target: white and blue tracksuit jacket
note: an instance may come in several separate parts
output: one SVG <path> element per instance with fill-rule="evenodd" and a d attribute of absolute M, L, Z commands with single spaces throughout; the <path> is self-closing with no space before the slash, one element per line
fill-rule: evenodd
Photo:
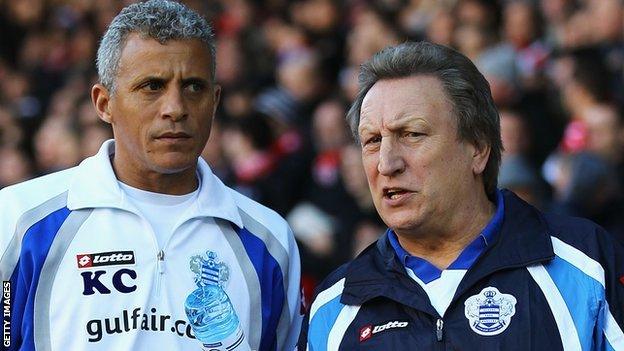
<path fill-rule="evenodd" d="M 297 248 L 288 224 L 276 213 L 228 188 L 214 176 L 204 160 L 197 161 L 201 183 L 198 200 L 176 226 L 171 237 L 164 247 L 158 247 L 152 227 L 130 203 L 119 187 L 109 160 L 115 144 L 108 140 L 96 156 L 86 159 L 79 166 L 0 190 L 0 272 L 3 282 L 3 310 L 4 334 L 2 349 L 17 350 L 199 350 L 202 344 L 197 340 L 185 307 L 187 297 L 209 283 L 220 286 L 220 300 L 204 311 L 214 324 L 239 325 L 236 343 L 245 342 L 254 350 L 272 350 L 293 349 L 300 326 L 300 266 Z M 205 323 L 199 316 L 193 323 Z M 218 330 L 209 325 L 207 333 Z"/>
<path fill-rule="evenodd" d="M 397 257 L 386 234 L 353 261 L 343 266 L 329 276 L 318 291 L 303 325 L 299 349 L 314 351 L 339 350 L 618 350 L 624 350 L 624 249 L 602 229 L 589 221 L 575 218 L 544 215 L 508 191 L 504 191 L 504 221 L 496 238 L 467 271 L 453 296 L 450 304 L 442 316 L 436 311 L 422 287 L 413 280 Z"/>

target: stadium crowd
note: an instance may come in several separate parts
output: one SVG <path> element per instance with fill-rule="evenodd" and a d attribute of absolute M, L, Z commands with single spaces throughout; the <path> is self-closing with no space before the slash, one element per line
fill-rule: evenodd
<path fill-rule="evenodd" d="M 426 40 L 450 46 L 469 56 L 488 80 L 500 112 L 504 153 L 498 186 L 513 190 L 540 209 L 590 218 L 624 241 L 624 4 L 623 0 L 342 0 L 194 0 L 185 2 L 213 22 L 217 40 L 217 80 L 224 89 L 209 143 L 202 156 L 228 185 L 270 207 L 287 218 L 299 242 L 306 286 L 311 287 L 339 264 L 351 258 L 379 236 L 385 228 L 374 209 L 362 167 L 359 146 L 355 145 L 343 117 L 357 92 L 357 67 L 381 48 L 408 40 Z M 97 41 L 115 14 L 130 1 L 52 0 L 0 0 L 0 188 L 76 164 L 96 152 L 102 141 L 112 136 L 109 126 L 98 120 L 88 92 L 97 78 L 94 65 Z"/>

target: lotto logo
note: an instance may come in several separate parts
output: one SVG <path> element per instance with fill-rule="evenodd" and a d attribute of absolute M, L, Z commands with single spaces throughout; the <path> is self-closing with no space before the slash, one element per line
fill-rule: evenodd
<path fill-rule="evenodd" d="M 82 268 L 91 267 L 92 265 L 92 260 L 90 257 L 90 255 L 77 255 L 78 268 Z"/>
<path fill-rule="evenodd" d="M 408 322 L 391 321 L 383 325 L 381 325 L 375 326 L 372 333 L 375 334 L 379 332 L 386 331 L 384 330 L 395 328 L 403 328 L 407 326 Z"/>
<path fill-rule="evenodd" d="M 126 265 L 133 264 L 135 263 L 135 259 L 133 251 L 116 251 L 112 252 L 108 252 L 88 254 L 79 254 L 76 256 L 77 260 L 78 269 L 103 266 Z"/>
<path fill-rule="evenodd" d="M 372 325 L 368 325 L 361 328 L 359 334 L 359 341 L 362 342 L 368 340 L 372 335 Z"/>
<path fill-rule="evenodd" d="M 363 327 L 359 330 L 359 342 L 363 342 L 369 339 L 376 334 L 390 329 L 399 328 L 403 328 L 407 327 L 409 322 L 391 321 L 384 324 L 374 326 L 369 324 Z"/>

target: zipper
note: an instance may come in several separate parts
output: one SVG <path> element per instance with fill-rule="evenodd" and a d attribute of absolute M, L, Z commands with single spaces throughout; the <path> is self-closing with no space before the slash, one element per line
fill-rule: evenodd
<path fill-rule="evenodd" d="M 161 249 L 157 254 L 157 271 L 156 292 L 156 297 L 159 297 L 164 273 L 164 258 L 165 254 L 163 250 Z"/>
<path fill-rule="evenodd" d="M 443 337 L 443 327 L 444 323 L 442 319 L 437 319 L 436 324 L 436 338 L 438 342 L 442 341 Z"/>
<path fill-rule="evenodd" d="M 156 278 L 155 297 L 158 299 L 160 296 L 161 289 L 163 278 L 164 280 L 165 266 L 164 260 L 165 254 L 164 249 L 160 248 L 156 236 L 155 232 L 152 226 L 142 214 L 130 203 L 130 209 L 128 211 L 138 216 L 142 222 L 144 227 L 149 228 L 154 246 L 157 251 L 156 255 L 157 261 Z M 164 247 L 166 248 L 171 240 L 171 238 L 179 226 L 176 226 L 171 234 L 165 243 Z"/>

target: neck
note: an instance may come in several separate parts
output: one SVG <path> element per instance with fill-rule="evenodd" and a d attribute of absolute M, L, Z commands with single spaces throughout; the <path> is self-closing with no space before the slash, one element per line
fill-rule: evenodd
<path fill-rule="evenodd" d="M 190 193 L 197 189 L 198 185 L 198 181 L 196 173 L 196 166 L 174 173 L 160 173 L 156 171 L 151 171 L 139 173 L 129 172 L 122 167 L 118 167 L 119 158 L 113 158 L 112 163 L 114 171 L 119 181 L 132 187 L 147 191 L 164 194 L 175 195 L 182 195 Z"/>
<path fill-rule="evenodd" d="M 460 254 L 481 232 L 494 215 L 496 207 L 484 193 L 474 201 L 467 201 L 457 207 L 454 211 L 450 211 L 451 215 L 444 228 L 425 228 L 419 233 L 396 233 L 400 244 L 410 254 L 426 260 L 441 270 L 446 269 Z"/>

